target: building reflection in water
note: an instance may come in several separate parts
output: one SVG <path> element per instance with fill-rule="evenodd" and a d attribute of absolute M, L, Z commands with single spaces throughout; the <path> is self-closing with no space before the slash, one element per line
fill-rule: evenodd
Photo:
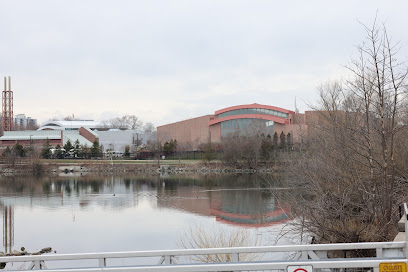
<path fill-rule="evenodd" d="M 288 206 L 279 202 L 276 197 L 268 189 L 252 188 L 223 188 L 212 190 L 205 190 L 205 188 L 197 186 L 194 189 L 190 187 L 178 187 L 173 190 L 168 191 L 163 188 L 158 190 L 158 207 L 164 207 L 173 208 L 205 216 L 215 216 L 217 221 L 227 224 L 246 227 L 265 227 L 286 222 L 290 219 L 290 210 Z"/>
<path fill-rule="evenodd" d="M 211 202 L 211 206 L 210 210 L 212 215 L 216 216 L 217 220 L 229 224 L 250 227 L 264 227 L 285 222 L 289 219 L 289 209 L 283 206 L 277 205 L 277 200 L 270 192 L 263 190 L 236 190 L 234 189 L 230 190 L 221 190 L 214 195 Z"/>
<path fill-rule="evenodd" d="M 12 248 L 14 244 L 14 207 L 11 206 L 1 205 L 2 214 L 3 230 L 2 236 L 3 240 L 3 245 L 5 253 L 10 253 L 12 252 Z"/>

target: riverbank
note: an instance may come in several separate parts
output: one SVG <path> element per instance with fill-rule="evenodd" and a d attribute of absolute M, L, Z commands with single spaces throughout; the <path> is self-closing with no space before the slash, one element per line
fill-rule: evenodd
<path fill-rule="evenodd" d="M 79 173 L 83 174 L 90 173 L 94 174 L 99 173 L 109 173 L 113 174 L 126 173 L 166 174 L 183 173 L 272 173 L 277 171 L 282 168 L 276 163 L 268 163 L 260 165 L 256 168 L 241 166 L 234 167 L 224 164 L 219 161 L 208 162 L 204 162 L 200 160 L 168 160 L 161 160 L 159 164 L 157 161 L 151 160 L 79 160 L 23 160 L 13 165 L 0 164 L 0 175 L 28 174 L 48 174 L 71 173 Z"/>

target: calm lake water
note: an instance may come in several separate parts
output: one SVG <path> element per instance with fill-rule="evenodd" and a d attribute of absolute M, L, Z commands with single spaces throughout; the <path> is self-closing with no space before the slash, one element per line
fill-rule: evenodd
<path fill-rule="evenodd" d="M 8 252 L 19 249 L 23 246 L 30 252 L 46 247 L 51 247 L 59 253 L 73 253 L 88 252 L 169 249 L 179 248 L 178 243 L 179 238 L 189 227 L 200 226 L 207 229 L 218 227 L 230 229 L 244 228 L 262 237 L 263 244 L 267 244 L 274 240 L 271 230 L 280 226 L 289 219 L 289 207 L 278 199 L 279 190 L 267 188 L 283 187 L 271 177 L 264 177 L 252 175 L 211 175 L 209 176 L 108 176 L 102 177 L 90 176 L 76 177 L 72 176 L 60 177 L 0 177 L 0 200 L 2 239 L 0 251 Z"/>

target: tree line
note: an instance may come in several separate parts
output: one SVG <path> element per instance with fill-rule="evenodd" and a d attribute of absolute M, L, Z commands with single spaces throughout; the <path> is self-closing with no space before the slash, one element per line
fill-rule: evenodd
<path fill-rule="evenodd" d="M 99 145 L 98 141 L 93 141 L 95 142 L 90 146 L 81 143 L 77 140 L 72 144 L 70 140 L 69 140 L 61 147 L 58 143 L 55 147 L 51 146 L 48 138 L 40 150 L 32 145 L 23 146 L 18 143 L 12 146 L 8 146 L 3 152 L 2 154 L 6 159 L 9 164 L 14 164 L 18 159 L 25 158 L 35 158 L 52 159 L 75 158 L 99 158 L 103 156 L 103 148 Z"/>
<path fill-rule="evenodd" d="M 210 161 L 217 159 L 230 166 L 234 166 L 257 167 L 259 163 L 267 163 L 276 160 L 282 152 L 292 151 L 293 147 L 293 138 L 290 132 L 286 134 L 282 131 L 279 135 L 276 131 L 273 136 L 265 133 L 264 124 L 263 124 L 253 131 L 237 131 L 222 138 L 221 143 L 214 143 L 210 141 L 199 144 L 197 150 L 203 153 L 202 156 L 203 160 Z M 176 155 L 179 160 L 188 152 L 192 152 L 194 144 L 190 142 L 183 142 L 181 143 L 174 139 L 169 140 L 171 141 L 149 143 L 147 150 L 153 150 L 157 157 L 162 156 Z"/>

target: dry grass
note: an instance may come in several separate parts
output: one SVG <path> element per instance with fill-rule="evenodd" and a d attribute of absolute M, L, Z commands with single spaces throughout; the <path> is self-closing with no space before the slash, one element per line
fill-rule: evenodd
<path fill-rule="evenodd" d="M 191 226 L 179 236 L 178 243 L 180 247 L 187 249 L 219 248 L 232 247 L 247 247 L 260 246 L 261 242 L 257 236 L 246 229 L 228 229 L 221 227 L 205 228 L 201 226 Z M 191 260 L 196 262 L 207 263 L 232 262 L 232 254 L 213 254 L 209 255 L 196 255 L 190 256 Z M 263 256 L 260 254 L 239 254 L 239 261 L 251 261 L 258 260 Z"/>

